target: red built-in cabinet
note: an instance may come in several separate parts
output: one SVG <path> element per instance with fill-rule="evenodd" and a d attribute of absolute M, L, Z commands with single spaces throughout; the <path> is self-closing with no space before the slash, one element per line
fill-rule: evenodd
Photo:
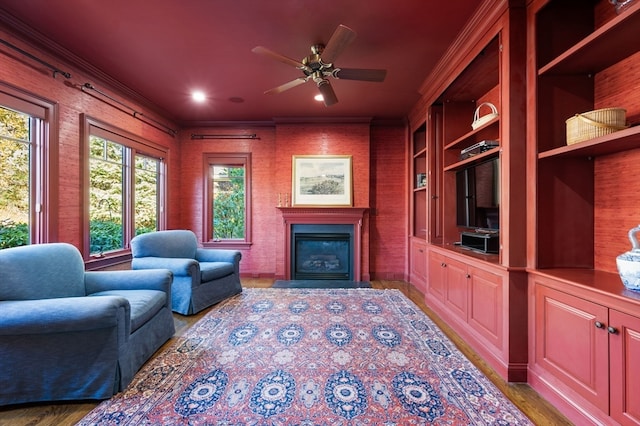
<path fill-rule="evenodd" d="M 577 287 L 558 277 L 561 271 L 551 271 L 552 277 L 541 274 L 531 274 L 530 279 L 530 296 L 531 312 L 535 313 L 531 320 L 532 334 L 530 361 L 530 384 L 577 424 L 610 424 L 635 425 L 640 424 L 640 341 L 640 295 L 627 294 L 601 293 L 602 289 L 613 290 L 620 284 L 608 274 L 585 272 L 583 278 L 585 286 Z M 576 274 L 566 275 L 571 280 L 576 280 Z"/>
<path fill-rule="evenodd" d="M 632 248 L 626 234 L 640 222 L 638 163 L 640 159 L 640 41 L 640 2 L 634 0 L 619 15 L 609 0 L 529 0 L 527 7 L 527 239 L 527 262 L 529 277 L 529 381 L 532 387 L 553 403 L 577 424 L 640 425 L 640 293 L 625 289 L 616 270 L 616 257 Z M 626 109 L 628 128 L 573 144 L 567 144 L 565 121 L 579 113 L 609 107 Z"/>
<path fill-rule="evenodd" d="M 415 287 L 424 292 L 426 304 L 471 345 L 501 376 L 510 381 L 527 381 L 527 298 L 525 226 L 526 222 L 525 92 L 526 14 L 525 1 L 488 0 L 481 3 L 476 12 L 420 88 L 422 97 L 409 116 L 411 135 L 410 179 L 413 183 L 410 195 L 410 280 Z M 496 164 L 495 219 L 499 220 L 499 234 L 493 229 L 500 246 L 497 253 L 481 253 L 458 246 L 463 231 L 475 232 L 476 228 L 460 226 L 457 217 L 457 173 L 463 169 L 493 159 L 499 160 Z M 475 110 L 487 101 L 498 107 L 498 116 L 475 128 L 471 127 Z M 460 152 L 487 139 L 499 144 L 493 149 L 463 159 Z M 418 185 L 423 175 L 427 177 L 424 186 Z"/>

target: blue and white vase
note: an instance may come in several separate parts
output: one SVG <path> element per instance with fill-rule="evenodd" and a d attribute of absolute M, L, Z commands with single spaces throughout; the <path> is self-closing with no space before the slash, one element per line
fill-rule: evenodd
<path fill-rule="evenodd" d="M 632 250 L 618 256 L 616 259 L 617 268 L 623 283 L 630 290 L 640 291 L 640 246 L 636 237 L 636 233 L 640 231 L 640 225 L 629 231 L 628 235 L 632 245 Z"/>

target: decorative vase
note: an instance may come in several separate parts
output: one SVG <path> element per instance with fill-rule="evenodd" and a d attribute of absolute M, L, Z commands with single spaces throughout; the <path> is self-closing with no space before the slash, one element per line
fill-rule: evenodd
<path fill-rule="evenodd" d="M 622 13 L 632 5 L 634 0 L 609 0 L 611 4 L 613 4 L 615 8 L 617 14 L 621 14 Z"/>
<path fill-rule="evenodd" d="M 616 259 L 617 267 L 622 281 L 626 288 L 631 290 L 640 291 L 640 246 L 636 237 L 636 233 L 640 231 L 640 225 L 639 225 L 629 231 L 628 235 L 632 245 L 632 250 L 629 251 L 620 255 Z"/>

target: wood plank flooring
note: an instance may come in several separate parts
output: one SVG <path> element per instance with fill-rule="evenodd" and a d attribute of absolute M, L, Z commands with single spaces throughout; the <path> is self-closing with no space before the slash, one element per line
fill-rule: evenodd
<path fill-rule="evenodd" d="M 518 407 L 537 425 L 544 426 L 554 426 L 573 425 L 564 416 L 526 384 L 515 384 L 506 382 L 490 367 L 460 338 L 425 305 L 423 295 L 411 285 L 403 281 L 372 281 L 372 287 L 379 289 L 399 289 L 428 315 L 472 362 Z M 31 404 L 16 406 L 0 407 L 0 425 L 23 426 L 29 425 L 48 426 L 68 426 L 76 424 L 79 420 L 99 403 L 92 401 L 50 404 L 49 403 Z M 167 342 L 163 348 L 173 343 L 175 338 L 184 334 L 187 329 L 206 314 L 207 310 L 193 316 L 183 316 L 174 314 L 176 329 L 176 336 Z M 273 283 L 274 279 L 242 279 L 243 287 L 269 288 Z"/>

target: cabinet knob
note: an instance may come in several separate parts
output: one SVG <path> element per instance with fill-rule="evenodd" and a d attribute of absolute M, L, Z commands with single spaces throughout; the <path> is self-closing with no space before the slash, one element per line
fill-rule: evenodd
<path fill-rule="evenodd" d="M 442 262 L 441 265 L 441 267 L 446 267 L 447 266 L 446 263 Z"/>
<path fill-rule="evenodd" d="M 466 274 L 466 278 L 468 279 L 472 277 L 471 276 L 470 274 Z"/>
<path fill-rule="evenodd" d="M 618 332 L 617 328 L 610 326 L 607 329 L 607 331 L 611 334 L 617 334 Z"/>
<path fill-rule="evenodd" d="M 602 322 L 598 321 L 595 322 L 595 327 L 601 329 L 603 329 L 605 326 Z"/>

